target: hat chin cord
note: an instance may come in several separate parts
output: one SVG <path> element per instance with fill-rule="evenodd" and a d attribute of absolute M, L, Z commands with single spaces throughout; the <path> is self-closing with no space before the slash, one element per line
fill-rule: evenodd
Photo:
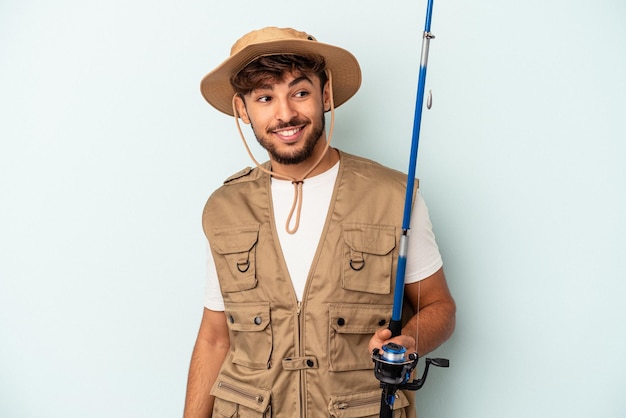
<path fill-rule="evenodd" d="M 303 183 L 306 178 L 321 162 L 329 149 L 334 129 L 335 110 L 333 97 L 332 76 L 331 72 L 328 68 L 326 71 L 329 83 L 330 105 L 331 118 L 328 136 L 325 147 L 322 153 L 315 163 L 301 178 L 297 178 L 266 169 L 256 160 L 248 145 L 240 125 L 239 118 L 239 114 L 236 107 L 235 99 L 238 95 L 234 95 L 232 100 L 233 112 L 237 129 L 248 154 L 257 167 L 263 172 L 271 176 L 285 180 L 290 180 L 294 187 L 294 199 L 285 225 L 286 231 L 290 234 L 296 233 L 299 227 L 300 217 L 302 205 L 303 193 Z M 291 227 L 292 219 L 295 212 L 296 216 L 293 228 Z"/>

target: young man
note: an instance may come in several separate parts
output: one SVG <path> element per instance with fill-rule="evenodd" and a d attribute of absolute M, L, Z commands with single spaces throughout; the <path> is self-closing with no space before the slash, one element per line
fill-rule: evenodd
<path fill-rule="evenodd" d="M 200 89 L 208 102 L 219 110 L 250 125 L 259 143 L 268 151 L 269 161 L 233 175 L 209 199 L 203 212 L 203 228 L 211 248 L 205 307 L 190 366 L 184 417 L 365 417 L 378 416 L 381 391 L 373 372 L 371 350 L 392 341 L 424 355 L 448 339 L 454 330 L 455 304 L 449 293 L 425 204 L 416 191 L 409 243 L 405 293 L 409 305 L 417 314 L 407 319 L 401 335 L 389 341 L 390 331 L 385 327 L 390 319 L 407 176 L 368 160 L 350 155 L 329 146 L 332 124 L 327 138 L 324 115 L 353 96 L 361 84 L 359 63 L 348 51 L 316 41 L 311 35 L 291 29 L 266 28 L 246 34 L 233 46 L 230 57 L 203 79 Z M 412 393 L 398 392 L 393 416 L 415 416 Z"/>

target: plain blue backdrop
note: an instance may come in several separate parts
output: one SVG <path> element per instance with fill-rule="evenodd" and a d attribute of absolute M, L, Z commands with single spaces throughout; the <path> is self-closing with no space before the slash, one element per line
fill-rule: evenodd
<path fill-rule="evenodd" d="M 205 199 L 228 175 L 251 164 L 229 118 L 212 109 L 200 96 L 199 79 L 226 57 L 233 42 L 244 33 L 268 25 L 295 27 L 353 52 L 363 67 L 363 89 L 338 111 L 333 145 L 407 171 L 425 2 L 355 0 L 306 2 L 252 1 L 226 2 L 191 0 L 178 1 L 2 0 L 0 7 L 0 416 L 4 418 L 181 417 L 189 358 L 201 317 L 206 247 L 199 220 Z M 451 359 L 451 369 L 433 369 L 425 388 L 417 393 L 419 418 L 625 417 L 626 287 L 626 169 L 626 101 L 626 3 L 620 0 L 575 1 L 545 0 L 468 2 L 435 0 L 427 88 L 433 92 L 433 109 L 424 112 L 418 172 L 445 263 L 448 280 L 459 307 L 455 336 L 435 353 Z"/>

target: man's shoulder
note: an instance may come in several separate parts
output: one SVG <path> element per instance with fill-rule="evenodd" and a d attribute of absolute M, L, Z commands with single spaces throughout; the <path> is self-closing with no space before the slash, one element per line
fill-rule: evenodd
<path fill-rule="evenodd" d="M 406 173 L 400 171 L 382 164 L 379 162 L 369 158 L 348 153 L 341 151 L 342 158 L 342 162 L 349 168 L 360 170 L 370 170 L 374 172 L 384 173 L 396 177 L 394 176 L 406 177 Z"/>
<path fill-rule="evenodd" d="M 245 168 L 231 175 L 227 178 L 224 180 L 223 184 L 227 184 L 235 182 L 242 179 L 246 179 L 249 178 L 253 170 L 252 167 L 245 167 Z"/>
<path fill-rule="evenodd" d="M 246 167 L 229 176 L 223 181 L 221 186 L 214 190 L 209 197 L 207 203 L 212 202 L 228 201 L 235 196 L 239 196 L 246 195 L 249 191 L 246 186 L 262 178 L 264 174 L 259 168 L 253 167 Z M 251 187 L 258 187 L 255 185 Z"/>
<path fill-rule="evenodd" d="M 253 181 L 258 179 L 263 175 L 263 171 L 257 167 L 252 167 L 248 166 L 231 175 L 223 181 L 223 186 L 237 184 L 242 182 Z M 269 169 L 267 162 L 262 165 L 267 169 Z"/>

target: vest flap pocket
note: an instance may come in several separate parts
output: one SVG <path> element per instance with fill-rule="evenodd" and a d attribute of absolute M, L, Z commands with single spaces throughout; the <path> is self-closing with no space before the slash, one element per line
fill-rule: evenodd
<path fill-rule="evenodd" d="M 339 395 L 331 395 L 331 399 L 328 408 L 331 417 L 341 418 L 356 417 L 379 417 L 381 402 L 381 390 Z M 394 410 L 393 417 L 405 417 L 403 409 L 409 405 L 409 401 L 406 396 L 402 391 L 395 392 L 398 396 L 394 403 Z"/>
<path fill-rule="evenodd" d="M 267 369 L 271 363 L 271 357 L 273 349 L 273 339 L 270 315 L 270 305 L 266 302 L 249 302 L 239 303 L 225 302 L 225 311 L 226 319 L 229 329 L 231 362 L 238 365 L 253 369 Z"/>
<path fill-rule="evenodd" d="M 338 334 L 372 334 L 380 328 L 388 324 L 393 305 L 350 304 L 329 304 L 329 311 L 330 325 Z"/>
<path fill-rule="evenodd" d="M 215 397 L 222 400 L 227 401 L 222 407 L 226 411 L 233 408 L 232 404 L 239 405 L 252 410 L 260 414 L 265 413 L 268 409 L 270 404 L 271 392 L 270 390 L 260 388 L 256 386 L 245 384 L 223 375 L 220 375 L 210 392 Z"/>
<path fill-rule="evenodd" d="M 391 314 L 392 305 L 350 304 L 329 304 L 329 348 L 328 353 L 329 369 L 336 372 L 343 371 L 373 369 L 373 363 L 368 348 L 369 341 L 376 330 L 387 324 Z"/>
<path fill-rule="evenodd" d="M 270 321 L 270 310 L 269 303 L 229 303 L 225 302 L 225 313 L 228 323 L 229 328 L 234 331 L 253 332 L 257 332 L 265 330 Z"/>
<path fill-rule="evenodd" d="M 385 255 L 394 249 L 396 244 L 395 239 L 395 230 L 394 226 L 358 224 L 348 224 L 343 226 L 343 235 L 346 243 L 353 251 L 376 255 Z"/>
<path fill-rule="evenodd" d="M 259 225 L 255 224 L 256 225 L 245 225 L 238 227 L 219 230 L 216 230 L 211 242 L 212 248 L 218 253 L 223 255 L 236 253 L 249 252 L 256 243 L 258 239 Z"/>
<path fill-rule="evenodd" d="M 259 233 L 259 224 L 254 224 L 225 229 L 216 230 L 210 242 L 213 253 L 215 264 L 220 280 L 220 285 L 222 292 L 227 293 L 247 290 L 255 288 L 257 284 L 256 271 L 256 251 Z"/>
<path fill-rule="evenodd" d="M 342 287 L 347 290 L 363 292 L 374 294 L 390 294 L 392 278 L 394 250 L 396 246 L 396 230 L 394 226 L 355 224 L 345 224 L 342 231 L 344 240 L 342 276 Z"/>

